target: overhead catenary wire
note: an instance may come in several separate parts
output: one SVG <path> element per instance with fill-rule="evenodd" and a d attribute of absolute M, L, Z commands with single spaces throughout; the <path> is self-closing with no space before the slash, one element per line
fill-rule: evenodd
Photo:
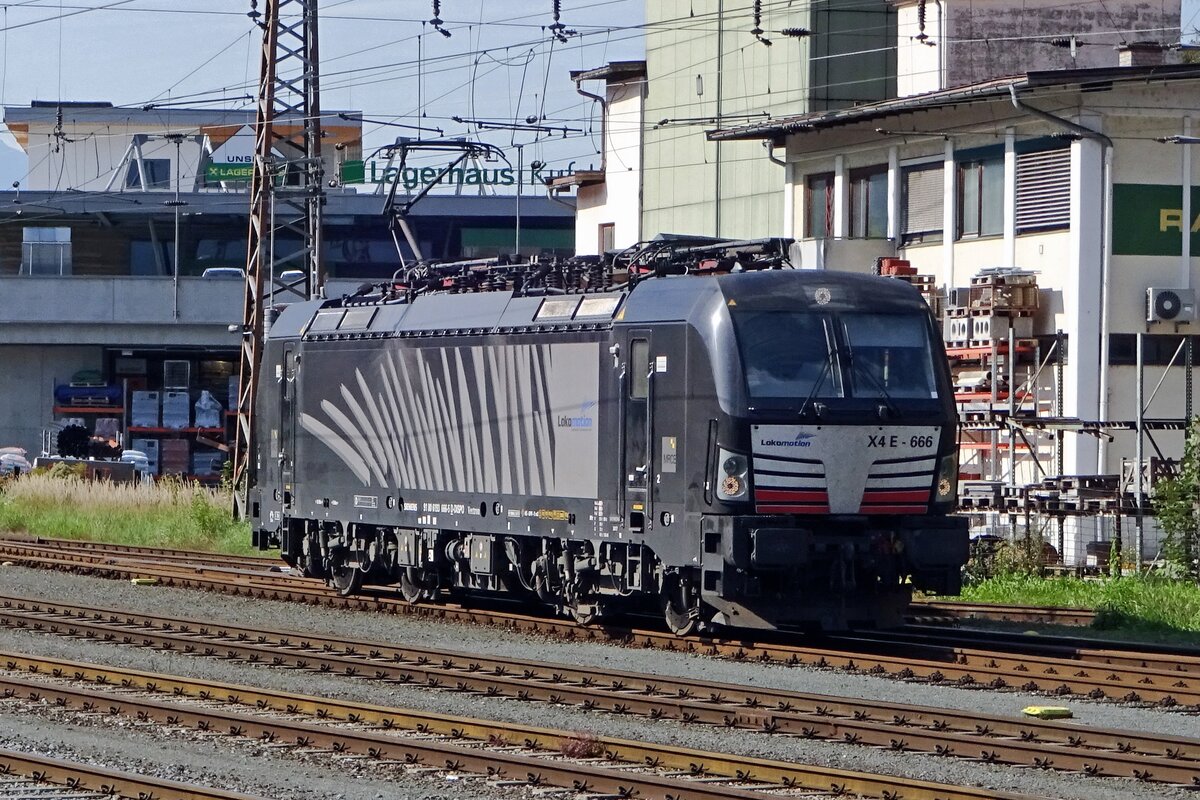
<path fill-rule="evenodd" d="M 654 25 L 645 25 L 643 26 L 609 26 L 603 29 L 608 39 L 612 39 L 615 31 L 637 31 L 629 36 L 639 36 L 647 31 L 656 29 Z M 346 71 L 347 80 L 353 77 L 365 74 L 370 74 L 368 70 L 379 70 L 385 68 L 382 66 L 375 66 L 366 68 L 358 68 Z M 549 91 L 543 91 L 540 96 L 539 101 L 539 117 L 547 117 L 552 115 L 545 113 L 545 109 L 549 101 Z M 478 53 L 482 52 L 477 44 L 465 54 L 450 54 L 445 57 L 448 59 L 460 59 L 474 52 L 478 58 Z M 406 76 L 401 68 L 401 74 L 382 77 L 381 81 L 391 80 L 396 81 L 405 80 Z M 531 55 L 535 52 L 546 52 L 545 47 L 541 45 L 534 45 L 530 51 Z M 1088 34 L 1095 36 L 1112 35 L 1111 32 L 1103 31 L 1099 31 Z M 426 100 L 419 112 L 428 114 L 428 106 L 430 101 Z M 787 4 L 779 3 L 768 3 L 767 6 L 783 7 Z M 1012 37 L 1013 39 L 1040 40 L 1033 37 Z M 430 115 L 431 118 L 443 118 L 450 115 Z M 434 74 L 432 70 L 428 70 L 423 73 L 427 77 Z M 331 81 L 329 85 L 333 88 L 337 87 L 337 82 Z M 854 54 L 838 54 L 838 57 L 848 57 Z M 115 9 L 118 11 L 123 10 L 130 11 L 142 9 Z M 657 29 L 662 30 L 666 29 L 666 26 L 659 25 Z M 442 94 L 446 96 L 452 95 L 452 92 L 448 91 Z M 519 114 L 514 114 L 513 119 L 520 119 Z M 439 70 L 442 71 L 448 71 L 454 68 L 447 65 L 447 70 Z M 400 115 L 395 119 L 404 119 L 405 115 Z M 487 57 L 492 59 L 492 55 L 488 52 Z M 841 85 L 851 85 L 847 81 Z M 195 13 L 207 13 L 209 12 L 197 11 Z M 347 19 L 352 19 L 356 17 L 348 16 Z M 426 59 L 426 64 L 433 59 Z M 1062 5 L 1079 5 L 1076 3 Z M 578 102 L 573 107 L 579 107 Z M 223 87 L 222 92 L 227 91 Z M 753 99 L 753 93 L 749 96 Z M 565 90 L 563 94 L 568 94 Z M 533 27 L 527 25 L 524 27 Z M 544 84 L 548 87 L 548 83 Z"/>

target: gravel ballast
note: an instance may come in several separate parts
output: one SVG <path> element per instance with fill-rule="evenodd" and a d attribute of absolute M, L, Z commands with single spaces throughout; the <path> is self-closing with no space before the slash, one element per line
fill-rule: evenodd
<path fill-rule="evenodd" d="M 375 613 L 325 609 L 161 587 L 134 587 L 127 583 L 12 567 L 0 569 L 0 593 L 249 626 L 288 629 L 468 652 L 585 665 L 613 670 L 646 672 L 849 697 L 972 710 L 1015 717 L 1028 704 L 1068 705 L 1082 727 L 1124 728 L 1200 738 L 1200 717 L 1180 713 L 1034 695 L 905 683 L 873 676 L 725 661 L 699 656 L 590 643 L 554 641 L 504 630 Z M 1191 797 L 1189 791 L 1119 779 L 1096 779 L 1047 771 L 990 765 L 911 753 L 896 753 L 859 746 L 649 720 L 498 698 L 489 698 L 239 664 L 18 631 L 0 630 L 2 649 L 381 704 L 680 745 L 711 750 L 1063 798 L 1097 799 Z M 119 748 L 121 739 L 74 728 L 60 740 L 84 753 L 92 740 L 97 748 Z M 270 760 L 280 763 L 280 787 L 310 784 L 302 770 L 288 768 L 288 757 L 276 754 Z M 311 783 L 315 797 L 374 798 L 371 787 L 325 793 L 328 783 Z M 440 791 L 445 781 L 430 777 L 424 789 L 403 790 L 402 796 L 464 796 Z M 29 741 L 39 741 L 38 730 L 53 742 L 56 725 L 25 716 L 18 723 L 33 726 Z M 9 740 L 16 721 L 0 703 L 0 736 Z M 223 745 L 213 740 L 212 760 L 194 764 L 199 771 L 219 763 Z M 489 787 L 450 786 L 457 792 L 487 792 Z M 389 782 L 389 796 L 398 796 L 397 786 Z M 358 784 L 360 778 L 347 776 L 343 782 Z M 129 753 L 148 755 L 132 744 Z M 407 777 L 417 787 L 423 779 Z"/>

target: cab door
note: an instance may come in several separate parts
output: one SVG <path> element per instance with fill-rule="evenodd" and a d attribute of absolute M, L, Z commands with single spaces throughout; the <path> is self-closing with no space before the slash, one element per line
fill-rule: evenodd
<path fill-rule="evenodd" d="M 650 354 L 651 334 L 650 330 L 634 330 L 629 333 L 626 343 L 626 356 L 622 386 L 622 459 L 621 504 L 626 527 L 632 534 L 646 531 L 646 521 L 650 518 L 649 497 L 650 475 L 649 431 L 650 395 Z"/>
<path fill-rule="evenodd" d="M 280 424 L 278 448 L 278 459 L 280 472 L 281 508 L 284 517 L 290 516 L 294 503 L 294 483 L 296 432 L 297 377 L 299 366 L 299 357 L 295 343 L 287 343 L 284 347 L 280 372 Z"/>

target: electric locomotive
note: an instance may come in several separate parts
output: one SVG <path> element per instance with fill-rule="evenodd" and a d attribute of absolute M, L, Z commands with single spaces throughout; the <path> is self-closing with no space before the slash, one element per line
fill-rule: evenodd
<path fill-rule="evenodd" d="M 917 292 L 903 281 L 841 272 L 791 269 L 785 240 L 648 246 L 623 264 L 581 259 L 530 265 L 489 262 L 428 266 L 354 296 L 286 305 L 267 331 L 257 398 L 255 478 L 249 495 L 256 546 L 279 547 L 286 562 L 349 595 L 365 584 L 394 585 L 409 602 L 433 601 L 444 591 L 519 594 L 585 623 L 624 610 L 658 609 L 671 630 L 682 635 L 703 626 L 834 628 L 898 625 L 914 588 L 956 594 L 967 553 L 966 520 L 951 515 L 956 501 L 956 418 L 948 367 L 931 312 Z"/>

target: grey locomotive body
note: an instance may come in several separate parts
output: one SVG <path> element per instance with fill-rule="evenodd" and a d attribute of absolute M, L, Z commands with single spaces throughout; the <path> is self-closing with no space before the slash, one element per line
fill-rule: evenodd
<path fill-rule="evenodd" d="M 365 583 L 396 584 L 408 600 L 433 599 L 442 589 L 522 593 L 585 621 L 624 607 L 660 604 L 670 628 L 682 633 L 708 622 L 747 627 L 885 625 L 898 621 L 913 587 L 955 593 L 966 552 L 965 521 L 949 516 L 956 494 L 955 415 L 947 368 L 929 311 L 912 287 L 889 279 L 787 269 L 643 280 L 628 290 L 535 296 L 506 291 L 316 301 L 288 306 L 274 323 L 266 341 L 257 405 L 257 477 L 250 496 L 257 545 L 280 547 L 285 560 L 349 594 Z"/>

